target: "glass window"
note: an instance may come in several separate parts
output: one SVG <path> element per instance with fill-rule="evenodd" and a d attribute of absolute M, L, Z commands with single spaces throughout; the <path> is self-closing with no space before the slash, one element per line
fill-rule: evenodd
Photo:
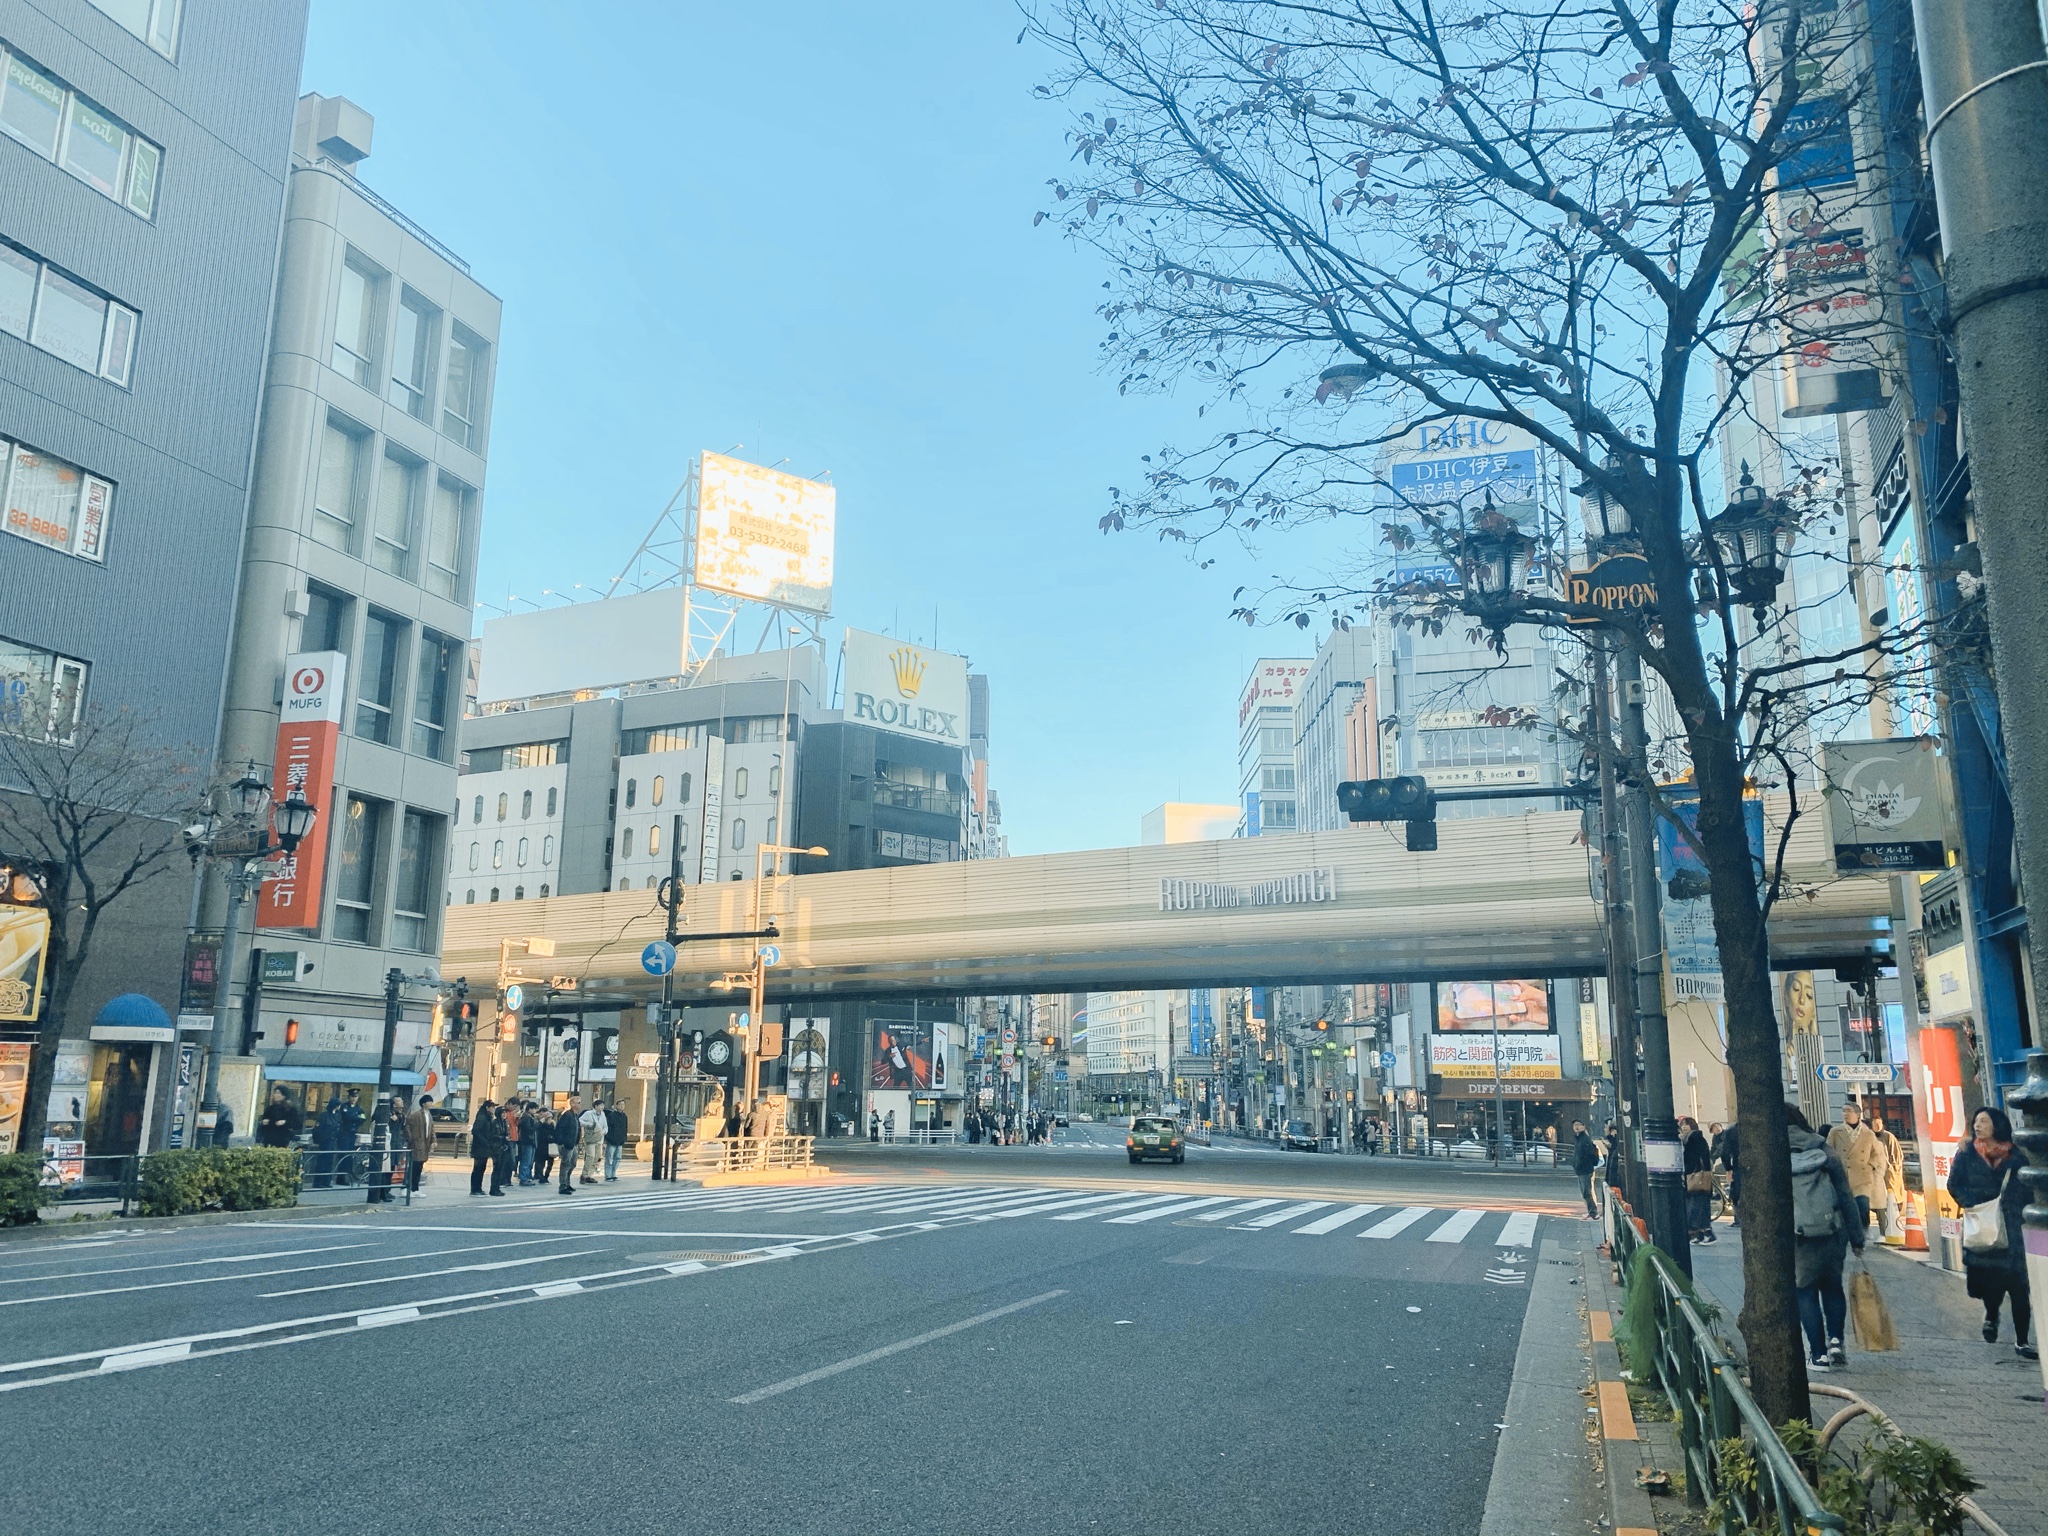
<path fill-rule="evenodd" d="M 1291 767 L 1269 767 L 1262 769 L 1262 791 L 1266 793 L 1277 792 L 1293 792 L 1295 788 L 1295 770 Z"/>
<path fill-rule="evenodd" d="M 733 823 L 732 840 L 731 847 L 736 850 L 743 849 L 746 845 L 746 823 L 744 818 L 735 818 Z"/>
<path fill-rule="evenodd" d="M 473 872 L 479 868 L 481 857 L 481 843 L 473 840 L 469 848 L 469 858 L 468 869 Z"/>
<path fill-rule="evenodd" d="M 650 801 L 651 805 L 658 807 L 664 802 L 665 780 L 663 776 L 657 776 L 652 779 Z"/>
<path fill-rule="evenodd" d="M 68 743 L 74 739 L 81 720 L 89 671 L 88 664 L 0 637 L 0 730 L 37 739 Z"/>
<path fill-rule="evenodd" d="M 692 774 L 685 773 L 679 776 L 678 798 L 680 804 L 689 804 L 691 796 Z"/>
<path fill-rule="evenodd" d="M 65 95 L 64 87 L 38 70 L 19 55 L 10 55 L 7 61 L 4 94 L 0 94 L 0 127 L 44 156 L 55 159 Z"/>
<path fill-rule="evenodd" d="M 513 900 L 521 900 L 525 899 L 525 889 L 522 883 L 514 886 Z"/>
<path fill-rule="evenodd" d="M 342 271 L 332 363 L 334 369 L 361 385 L 369 386 L 374 376 L 375 350 L 382 274 L 351 252 Z"/>
<path fill-rule="evenodd" d="M 99 373 L 107 380 L 124 388 L 129 385 L 136 338 L 137 318 L 135 312 L 117 304 L 110 304 Z"/>
<path fill-rule="evenodd" d="M 742 767 L 735 770 L 734 777 L 734 792 L 735 798 L 744 798 L 748 790 L 748 770 Z"/>
<path fill-rule="evenodd" d="M 473 822 L 480 824 L 483 818 L 484 808 L 483 796 L 479 795 L 474 797 L 473 804 Z"/>
<path fill-rule="evenodd" d="M 410 746 L 414 754 L 445 761 L 449 743 L 448 723 L 461 649 L 458 643 L 428 632 L 422 635 L 416 671 Z"/>
<path fill-rule="evenodd" d="M 460 572 L 465 510 L 472 493 L 462 486 L 443 477 L 436 476 L 430 508 L 427 547 L 426 588 L 435 594 L 450 599 L 460 599 Z"/>
<path fill-rule="evenodd" d="M 765 841 L 771 845 L 779 842 L 778 830 L 779 826 L 779 818 L 774 815 L 770 815 L 767 821 L 766 828 Z"/>
<path fill-rule="evenodd" d="M 371 561 L 377 568 L 402 577 L 410 574 L 414 511 L 419 468 L 412 463 L 387 453 L 379 480 Z"/>
<path fill-rule="evenodd" d="M 307 614 L 301 625 L 300 651 L 348 651 L 350 598 L 316 585 L 309 585 L 307 592 Z"/>
<path fill-rule="evenodd" d="M 407 289 L 402 291 L 394 336 L 391 379 L 387 397 L 391 403 L 422 419 L 427 417 L 430 366 L 435 348 L 437 311 L 416 293 Z"/>
<path fill-rule="evenodd" d="M 384 744 L 392 744 L 392 717 L 400 657 L 405 638 L 405 621 L 372 611 L 367 619 L 358 674 L 355 734 L 360 738 Z"/>
<path fill-rule="evenodd" d="M 337 875 L 334 920 L 335 938 L 364 944 L 372 941 L 374 907 L 380 882 L 380 861 L 387 805 L 352 795 L 348 798 L 342 833 L 340 865 Z"/>
<path fill-rule="evenodd" d="M 521 820 L 527 820 L 531 818 L 533 805 L 533 793 L 530 789 L 522 792 L 521 813 Z"/>
<path fill-rule="evenodd" d="M 126 128 L 88 104 L 82 97 L 71 95 L 62 160 L 63 167 L 109 197 L 120 198 L 124 191 L 123 176 L 130 137 Z"/>
<path fill-rule="evenodd" d="M 767 791 L 771 796 L 779 794 L 781 789 L 782 769 L 780 763 L 770 767 L 768 779 Z M 770 841 L 775 841 L 771 834 Z"/>
<path fill-rule="evenodd" d="M 428 950 L 430 887 L 436 819 L 416 810 L 406 810 L 402 821 L 390 940 L 395 947 L 415 951 Z"/>
<path fill-rule="evenodd" d="M 555 840 L 552 834 L 543 837 L 542 862 L 544 866 L 552 864 Z"/>
<path fill-rule="evenodd" d="M 442 426 L 442 432 L 466 447 L 481 450 L 481 408 L 488 353 L 487 344 L 458 323 L 452 328 L 447 367 Z"/>
<path fill-rule="evenodd" d="M 166 57 L 174 57 L 182 0 L 89 0 L 92 4 L 121 26 Z"/>
<path fill-rule="evenodd" d="M 80 284 L 45 265 L 30 339 L 36 345 L 84 370 L 97 373 L 100 367 L 107 314 L 107 300 Z"/>
<path fill-rule="evenodd" d="M 162 152 L 157 146 L 138 137 L 131 137 L 132 158 L 126 202 L 130 210 L 147 219 L 152 217 L 159 180 Z"/>
<path fill-rule="evenodd" d="M 35 290 L 40 264 L 33 258 L 8 245 L 0 244 L 0 329 L 25 339 L 29 333 Z"/>
<path fill-rule="evenodd" d="M 624 803 L 627 808 L 633 808 L 637 801 L 637 780 L 629 778 L 626 783 Z"/>
<path fill-rule="evenodd" d="M 361 499 L 362 460 L 366 436 L 345 426 L 337 419 L 330 416 L 323 430 L 311 533 L 317 541 L 346 553 L 355 553 L 357 524 Z"/>
<path fill-rule="evenodd" d="M 497 902 L 500 898 L 500 891 L 498 887 L 492 887 L 489 892 L 488 900 L 493 903 Z"/>
<path fill-rule="evenodd" d="M 620 756 L 636 756 L 659 752 L 687 750 L 702 746 L 705 725 L 696 724 L 636 729 L 621 732 Z"/>
<path fill-rule="evenodd" d="M 68 551 L 72 547 L 76 532 L 85 477 L 77 467 L 21 444 L 13 447 L 11 475 L 7 475 L 5 520 L 8 531 L 33 542 Z M 7 465 L 0 461 L 0 474 L 7 474 Z"/>
<path fill-rule="evenodd" d="M 648 828 L 647 850 L 649 857 L 659 856 L 661 849 L 661 830 L 658 823 Z"/>
<path fill-rule="evenodd" d="M 505 845 L 504 840 L 500 839 L 494 841 L 492 856 L 492 865 L 494 869 L 503 867 L 505 852 Z"/>
<path fill-rule="evenodd" d="M 527 865 L 529 853 L 529 838 L 522 837 L 517 840 L 516 853 L 516 860 L 518 867 L 523 868 Z"/>
<path fill-rule="evenodd" d="M 548 897 L 550 893 L 550 888 L 548 882 L 544 882 L 540 885 L 538 894 L 540 898 L 544 899 Z"/>
<path fill-rule="evenodd" d="M 465 897 L 465 904 L 474 904 L 476 900 L 476 893 L 474 889 L 467 890 Z"/>
<path fill-rule="evenodd" d="M 546 807 L 545 814 L 549 817 L 556 815 L 558 791 L 556 787 L 551 787 L 547 790 Z"/>
<path fill-rule="evenodd" d="M 628 859 L 635 857 L 635 834 L 631 828 L 623 828 L 619 835 L 619 858 Z"/>
<path fill-rule="evenodd" d="M 509 803 L 509 797 L 507 793 L 500 793 L 497 798 L 496 813 L 496 820 L 501 823 L 507 819 Z"/>

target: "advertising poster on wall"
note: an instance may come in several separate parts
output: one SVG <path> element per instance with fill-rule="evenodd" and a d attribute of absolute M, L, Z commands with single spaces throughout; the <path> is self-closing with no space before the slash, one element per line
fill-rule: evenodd
<path fill-rule="evenodd" d="M 1443 1078 L 1492 1078 L 1494 1074 L 1494 1045 L 1496 1037 L 1490 1033 L 1432 1034 L 1429 1038 L 1431 1071 Z M 1499 1035 L 1500 1075 L 1503 1079 L 1558 1079 L 1562 1077 L 1561 1046 L 1555 1034 Z"/>
<path fill-rule="evenodd" d="M 614 1026 L 586 1028 L 582 1033 L 582 1061 L 579 1076 L 582 1081 L 615 1082 L 617 1077 L 619 1030 Z"/>
<path fill-rule="evenodd" d="M 267 929 L 314 929 L 319 925 L 326 853 L 332 830 L 326 823 L 331 800 L 339 729 L 344 710 L 347 657 L 339 652 L 296 653 L 286 658 L 285 689 L 276 739 L 273 802 L 280 805 L 296 790 L 320 813 L 307 836 L 294 852 L 277 858 L 278 875 L 263 882 L 257 905 L 256 927 Z"/>
<path fill-rule="evenodd" d="M 1520 981 L 1439 983 L 1436 987 L 1437 1027 L 1440 1031 L 1491 1031 L 1549 1032 L 1552 1018 L 1548 981 L 1538 980 Z"/>
<path fill-rule="evenodd" d="M 52 1127 L 65 1126 L 81 1127 L 84 1123 L 89 1094 L 91 1044 L 85 1041 L 63 1041 L 58 1045 L 46 1113 L 46 1123 Z"/>
<path fill-rule="evenodd" d="M 32 1021 L 39 1015 L 50 924 L 49 912 L 42 907 L 0 904 L 0 1020 Z"/>
<path fill-rule="evenodd" d="M 870 1022 L 874 1033 L 870 1080 L 873 1088 L 908 1090 L 932 1087 L 932 1023 L 902 1019 L 875 1019 Z"/>
<path fill-rule="evenodd" d="M 837 494 L 832 485 L 707 451 L 700 458 L 697 532 L 694 581 L 699 586 L 745 598 L 822 614 L 830 612 Z"/>
<path fill-rule="evenodd" d="M 32 1046 L 25 1042 L 0 1042 L 0 1155 L 12 1154 L 16 1149 L 25 1107 L 32 1051 Z"/>

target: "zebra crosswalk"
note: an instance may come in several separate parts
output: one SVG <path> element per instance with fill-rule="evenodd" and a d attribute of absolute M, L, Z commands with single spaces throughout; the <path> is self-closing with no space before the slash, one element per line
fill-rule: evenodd
<path fill-rule="evenodd" d="M 527 1208 L 534 1213 L 590 1215 L 595 1212 L 853 1218 L 885 1227 L 899 1225 L 925 1228 L 1028 1217 L 1066 1223 L 1138 1226 L 1156 1222 L 1206 1224 L 1236 1233 L 1284 1232 L 1302 1237 L 1389 1240 L 1407 1235 L 1431 1243 L 1533 1249 L 1541 1212 L 1419 1205 L 1392 1208 L 1379 1203 L 1189 1195 L 1183 1192 L 1085 1191 L 1033 1185 L 945 1185 L 892 1183 L 718 1190 L 640 1188 Z"/>

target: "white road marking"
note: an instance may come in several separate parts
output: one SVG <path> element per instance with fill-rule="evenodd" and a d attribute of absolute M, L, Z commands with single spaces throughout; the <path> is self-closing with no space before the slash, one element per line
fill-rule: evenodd
<path fill-rule="evenodd" d="M 1137 1224 L 1221 1203 L 1229 1197 L 1208 1197 L 1183 1201 L 1154 1209 L 1138 1211 L 1128 1215 L 1110 1217 L 1108 1224 Z"/>
<path fill-rule="evenodd" d="M 531 1287 L 533 1294 L 537 1297 L 547 1298 L 579 1292 L 584 1289 L 582 1281 L 570 1279 Z"/>
<path fill-rule="evenodd" d="M 1266 1198 L 1246 1201 L 1220 1210 L 1208 1212 L 1192 1219 L 1204 1222 L 1211 1222 L 1272 1206 L 1280 1203 L 1277 1199 Z"/>
<path fill-rule="evenodd" d="M 1372 1212 L 1384 1208 L 1374 1203 L 1351 1206 L 1292 1230 L 1295 1235 L 1323 1235 L 1334 1231 Z"/>
<path fill-rule="evenodd" d="M 108 1355 L 102 1359 L 98 1368 L 99 1372 L 114 1372 L 141 1368 L 187 1357 L 191 1351 L 190 1341 L 177 1342 L 128 1350 Z"/>
<path fill-rule="evenodd" d="M 1327 1201 L 1306 1201 L 1255 1217 L 1247 1222 L 1234 1226 L 1232 1230 L 1259 1230 L 1322 1209 L 1331 1203 Z"/>
<path fill-rule="evenodd" d="M 1467 1209 L 1456 1213 L 1425 1240 L 1430 1242 L 1451 1243 L 1461 1243 L 1472 1230 L 1488 1213 L 1483 1210 Z"/>
<path fill-rule="evenodd" d="M 729 1399 L 734 1404 L 749 1405 L 963 1331 L 1046 1302 L 1066 1293 L 1063 1289 L 1056 1289 L 975 1316 L 802 1374 Z"/>
<path fill-rule="evenodd" d="M 1391 1238 L 1412 1224 L 1434 1213 L 1438 1208 L 1416 1206 L 1405 1209 L 1358 1234 L 1360 1238 L 1381 1239 Z"/>
<path fill-rule="evenodd" d="M 1152 1204 L 1163 1203 L 1176 1198 L 1170 1194 L 1146 1196 L 1091 1210 L 1076 1211 L 1054 1216 L 1050 1220 L 1064 1222 L 1086 1220 L 1112 1212 L 1128 1210 Z"/>
<path fill-rule="evenodd" d="M 370 1246 L 366 1243 L 346 1243 L 291 1250 L 279 1250 L 155 1264 L 122 1266 L 118 1268 L 83 1271 L 68 1271 L 56 1274 L 0 1279 L 0 1284 L 28 1284 L 77 1278 L 95 1278 L 110 1275 L 220 1264 L 239 1264 L 315 1254 Z"/>
<path fill-rule="evenodd" d="M 1538 1221 L 1538 1212 L 1519 1211 L 1510 1214 L 1503 1226 L 1497 1244 L 1504 1247 L 1532 1247 Z"/>
<path fill-rule="evenodd" d="M 1023 1216 L 1088 1205 L 1099 1205 L 1103 1202 L 1123 1199 L 1123 1193 L 1098 1195 L 1076 1196 L 1004 1209 L 996 1215 L 1003 1218 Z M 1099 1211 L 1093 1214 L 1103 1214 Z"/>
<path fill-rule="evenodd" d="M 454 1274 L 494 1272 L 522 1265 L 550 1263 L 606 1251 L 602 1249 L 588 1249 L 542 1255 L 524 1255 L 514 1258 L 391 1276 L 376 1277 L 260 1294 L 258 1299 L 276 1299 L 384 1284 L 401 1283 Z"/>
<path fill-rule="evenodd" d="M 356 1322 L 358 1327 L 378 1327 L 416 1320 L 421 1316 L 419 1308 L 414 1306 L 406 1306 L 358 1315 Z"/>

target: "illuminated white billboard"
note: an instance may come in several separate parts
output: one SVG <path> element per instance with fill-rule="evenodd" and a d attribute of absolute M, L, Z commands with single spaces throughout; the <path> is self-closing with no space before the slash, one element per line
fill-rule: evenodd
<path fill-rule="evenodd" d="M 849 723 L 862 723 L 931 741 L 965 747 L 967 739 L 968 688 L 966 658 L 851 628 L 845 634 L 844 665 L 844 716 Z"/>
<path fill-rule="evenodd" d="M 698 586 L 742 597 L 822 614 L 830 612 L 836 493 L 830 485 L 709 452 L 701 454 L 694 581 Z"/>

